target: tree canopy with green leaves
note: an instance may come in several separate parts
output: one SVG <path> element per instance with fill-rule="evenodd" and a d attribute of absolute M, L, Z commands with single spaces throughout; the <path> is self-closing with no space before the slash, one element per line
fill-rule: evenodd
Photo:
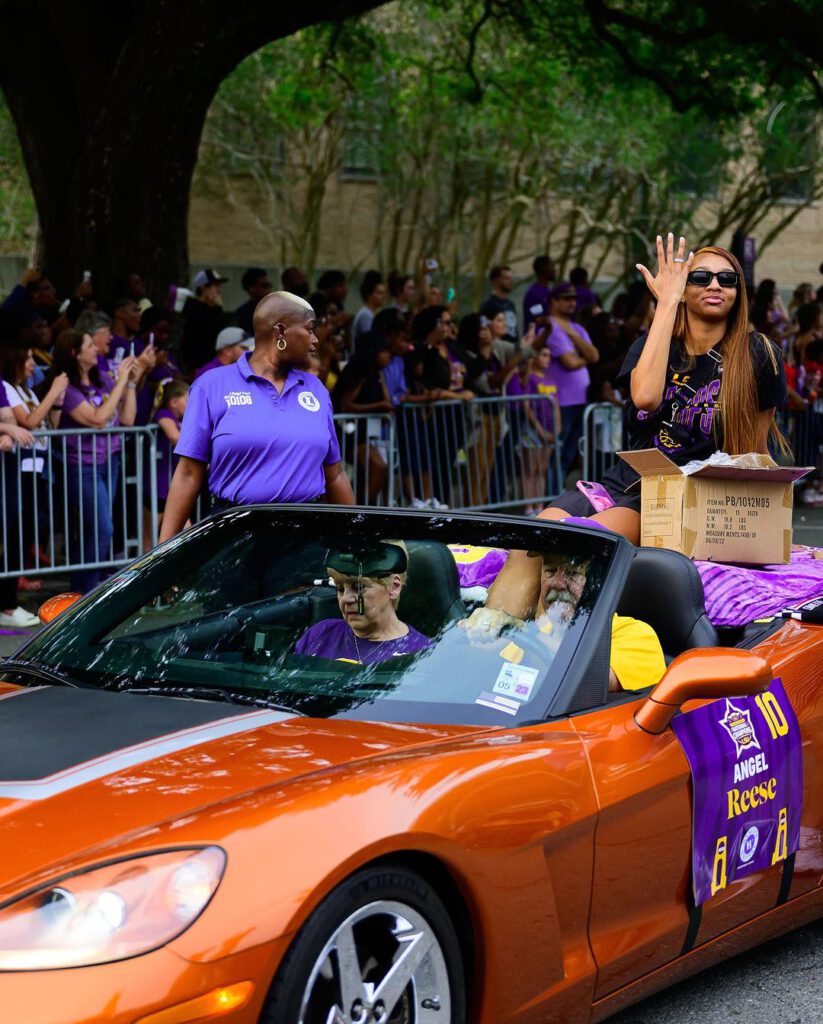
<path fill-rule="evenodd" d="M 522 21 L 502 15 L 484 20 L 480 4 L 402 0 L 340 25 L 314 25 L 288 40 L 270 44 L 248 59 L 223 83 L 206 121 L 197 186 L 240 204 L 254 196 L 259 226 L 269 233 L 275 260 L 315 267 L 323 219 L 323 200 L 335 175 L 369 180 L 377 191 L 373 238 L 356 238 L 347 264 L 373 261 L 385 267 L 412 268 L 423 255 L 436 255 L 456 277 L 469 274 L 481 285 L 490 264 L 550 249 L 563 270 L 586 261 L 596 275 L 607 260 L 626 279 L 638 258 L 646 256 L 657 231 L 670 225 L 696 241 L 729 240 L 734 231 L 760 231 L 761 252 L 823 188 L 816 170 L 815 121 L 801 86 L 750 99 L 745 114 L 733 108 L 711 116 L 699 105 L 681 112 L 648 78 L 631 75 L 617 55 L 592 41 L 564 42 L 587 27 L 585 11 L 558 5 L 553 34 L 564 43 L 550 48 L 545 33 L 525 33 Z"/>
<path fill-rule="evenodd" d="M 156 286 L 183 277 L 187 269 L 186 224 L 190 189 L 204 122 L 211 107 L 201 153 L 200 185 L 230 196 L 240 172 L 256 184 L 262 222 L 281 225 L 272 251 L 311 267 L 320 236 L 322 200 L 332 174 L 371 176 L 377 185 L 378 213 L 370 251 L 382 264 L 407 266 L 419 253 L 436 253 L 456 270 L 476 273 L 494 257 L 513 258 L 526 229 L 535 250 L 549 245 L 574 262 L 620 248 L 628 268 L 661 222 L 678 223 L 708 238 L 762 228 L 761 251 L 817 192 L 816 112 L 823 98 L 818 71 L 823 28 L 815 0 L 698 0 L 688 5 L 661 0 L 408 0 L 381 7 L 379 0 L 311 0 L 290 9 L 238 0 L 229 12 L 214 0 L 150 0 L 113 5 L 5 0 L 0 79 L 21 149 L 11 144 L 8 117 L 0 116 L 0 233 L 21 238 L 36 205 L 45 267 L 64 290 L 90 265 L 107 281 L 138 265 Z M 775 201 L 786 194 L 799 202 L 780 211 Z M 24 165 L 32 191 L 21 180 Z"/>

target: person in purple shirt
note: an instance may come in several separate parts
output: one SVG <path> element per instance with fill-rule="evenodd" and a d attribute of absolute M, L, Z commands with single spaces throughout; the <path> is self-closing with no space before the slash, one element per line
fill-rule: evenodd
<path fill-rule="evenodd" d="M 549 309 L 549 290 L 556 277 L 556 271 L 554 263 L 548 255 L 540 255 L 534 260 L 532 265 L 536 280 L 526 291 L 523 297 L 523 327 L 525 332 L 533 321 L 537 321 L 538 326 L 545 324 Z"/>
<path fill-rule="evenodd" d="M 566 476 L 577 458 L 579 441 L 582 434 L 584 412 L 590 380 L 588 366 L 598 361 L 599 353 L 583 327 L 571 320 L 578 294 L 569 282 L 561 282 L 551 290 L 551 315 L 547 343 L 551 356 L 549 377 L 557 389 L 557 401 L 561 414 L 560 455 L 563 480 L 557 482 L 561 491 Z"/>
<path fill-rule="evenodd" d="M 417 630 L 399 619 L 396 610 L 405 581 L 408 565 L 408 551 L 403 541 L 381 541 L 368 551 L 329 551 L 326 568 L 336 587 L 338 603 L 343 619 L 327 619 L 310 626 L 296 643 L 295 653 L 363 664 L 372 664 L 432 647 L 432 641 Z"/>
<path fill-rule="evenodd" d="M 245 333 L 243 329 L 237 326 L 229 326 L 220 331 L 215 342 L 215 357 L 195 371 L 194 378 L 196 380 L 210 370 L 233 364 L 246 352 L 254 348 L 254 342 Z"/>
<path fill-rule="evenodd" d="M 79 542 L 72 545 L 71 559 L 74 564 L 105 562 L 113 535 L 112 503 L 117 487 L 121 459 L 117 457 L 122 446 L 119 435 L 101 433 L 105 428 L 133 425 L 136 409 L 134 376 L 139 372 L 136 359 L 128 356 L 120 363 L 115 383 L 99 374 L 98 352 L 89 334 L 67 329 L 59 335 L 55 346 L 53 363 L 47 380 L 49 384 L 61 373 L 67 373 L 70 382 L 63 397 L 59 429 L 70 431 L 88 428 L 101 431 L 98 435 L 76 433 L 65 438 L 66 484 L 70 505 L 79 515 Z M 70 579 L 70 589 L 85 593 L 94 588 L 100 580 L 100 568 L 72 572 Z"/>
<path fill-rule="evenodd" d="M 79 315 L 75 324 L 75 329 L 91 336 L 97 353 L 97 365 L 102 378 L 108 378 L 112 384 L 116 381 L 117 372 L 109 357 L 112 339 L 112 320 L 106 313 L 96 310 L 86 309 Z"/>
<path fill-rule="evenodd" d="M 176 453 L 179 457 L 166 504 L 160 537 L 161 543 L 182 530 L 207 479 L 214 510 L 256 503 L 310 502 L 321 499 L 334 504 L 354 504 L 352 487 L 343 469 L 328 390 L 309 370 L 317 345 L 314 311 L 306 300 L 286 292 L 273 292 L 259 303 L 254 316 L 255 348 L 233 364 L 210 371 L 193 383 Z"/>
<path fill-rule="evenodd" d="M 181 379 L 164 380 L 158 387 L 150 423 L 158 426 L 155 461 L 150 464 L 151 449 L 146 445 L 147 471 L 154 474 L 156 482 L 156 507 L 162 518 L 174 470 L 179 460 L 173 451 L 179 439 L 182 422 L 187 406 L 190 388 L 188 383 Z M 147 485 L 144 489 L 144 549 L 149 550 L 152 546 L 152 503 L 151 488 Z"/>
<path fill-rule="evenodd" d="M 575 267 L 570 273 L 569 278 L 576 291 L 577 299 L 575 313 L 579 314 L 586 307 L 595 307 L 599 310 L 601 304 L 599 297 L 589 286 L 589 278 L 588 271 L 582 267 Z"/>

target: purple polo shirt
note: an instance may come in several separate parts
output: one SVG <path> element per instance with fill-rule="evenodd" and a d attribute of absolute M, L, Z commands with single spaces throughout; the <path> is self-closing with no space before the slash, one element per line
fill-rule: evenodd
<path fill-rule="evenodd" d="M 218 368 L 224 365 L 217 355 L 214 358 L 196 370 L 194 374 L 194 379 L 196 380 L 210 370 Z"/>
<path fill-rule="evenodd" d="M 0 379 L 0 408 L 8 407 L 10 403 L 6 394 L 6 390 L 1 377 Z"/>
<path fill-rule="evenodd" d="M 223 500 L 239 504 L 309 502 L 325 492 L 324 466 L 340 462 L 340 451 L 334 428 L 331 399 L 324 385 L 309 372 L 290 368 L 281 395 L 270 381 L 256 375 L 249 366 L 249 353 L 244 353 L 237 363 L 211 371 L 193 382 L 175 454 L 209 463 L 209 492 Z"/>
<path fill-rule="evenodd" d="M 409 624 L 407 635 L 394 640 L 374 641 L 358 638 L 356 644 L 352 630 L 345 621 L 338 619 L 321 620 L 307 629 L 296 644 L 295 653 L 334 659 L 345 659 L 366 664 L 384 661 L 396 656 L 413 653 L 432 646 L 432 641 Z"/>
<path fill-rule="evenodd" d="M 582 404 L 586 404 L 590 379 L 588 367 L 584 366 L 571 370 L 564 368 L 560 362 L 560 357 L 563 353 L 570 352 L 577 354 L 577 350 L 570 336 L 552 320 L 552 329 L 548 336 L 547 342 L 552 358 L 547 375 L 548 381 L 557 388 L 557 400 L 560 407 Z M 572 322 L 571 327 L 586 340 L 590 339 L 585 329 L 579 324 Z"/>

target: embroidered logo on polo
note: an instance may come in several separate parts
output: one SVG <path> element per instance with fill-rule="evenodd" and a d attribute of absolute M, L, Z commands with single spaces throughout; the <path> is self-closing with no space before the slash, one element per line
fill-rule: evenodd
<path fill-rule="evenodd" d="M 317 412 L 321 406 L 319 399 L 310 391 L 299 392 L 298 399 L 299 404 L 305 409 L 311 412 Z"/>
<path fill-rule="evenodd" d="M 249 406 L 253 405 L 251 392 L 247 391 L 232 391 L 223 396 L 229 408 L 233 406 Z"/>

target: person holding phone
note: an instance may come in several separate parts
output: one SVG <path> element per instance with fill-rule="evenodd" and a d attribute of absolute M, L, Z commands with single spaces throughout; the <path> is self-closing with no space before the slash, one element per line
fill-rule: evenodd
<path fill-rule="evenodd" d="M 775 409 L 783 405 L 787 395 L 785 370 L 780 350 L 767 337 L 749 330 L 749 311 L 742 269 L 736 258 L 725 249 L 710 246 L 688 253 L 684 237 L 676 244 L 672 232 L 665 241 L 657 236 L 658 271 L 654 276 L 644 265 L 637 266 L 657 303 L 649 333 L 636 339 L 628 351 L 616 386 L 629 390 L 624 412 L 629 449 L 659 448 L 677 465 L 710 457 L 717 449 L 734 456 L 749 452 L 767 453 L 770 445 L 787 452 L 788 447 L 775 422 Z M 592 517 L 637 543 L 640 535 L 640 492 L 638 475 L 621 459 L 599 481 L 616 504 Z M 592 507 L 586 496 L 575 489 L 564 493 L 541 513 L 541 518 L 559 519 L 591 513 Z"/>
<path fill-rule="evenodd" d="M 119 363 L 115 381 L 102 375 L 98 367 L 98 351 L 90 335 L 76 330 L 66 330 L 59 335 L 55 345 L 53 365 L 46 380 L 49 388 L 65 374 L 69 382 L 62 399 L 59 429 L 74 432 L 65 439 L 63 451 L 66 461 L 65 483 L 69 504 L 76 517 L 70 549 L 73 564 L 89 563 L 93 568 L 74 571 L 70 577 L 70 590 L 86 593 L 100 583 L 101 569 L 95 564 L 108 560 L 110 546 L 114 533 L 112 506 L 121 465 L 120 451 L 123 443 L 119 434 L 101 433 L 108 428 L 133 425 L 136 413 L 136 377 L 139 371 L 135 357 L 127 356 Z M 75 432 L 87 429 L 102 431 L 97 436 Z"/>

